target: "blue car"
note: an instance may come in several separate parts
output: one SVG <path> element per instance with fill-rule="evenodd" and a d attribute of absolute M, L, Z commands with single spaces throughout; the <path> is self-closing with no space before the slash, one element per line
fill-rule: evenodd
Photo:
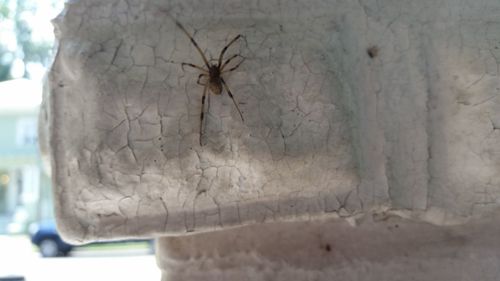
<path fill-rule="evenodd" d="M 57 231 L 55 220 L 46 220 L 36 223 L 32 223 L 29 228 L 32 243 L 38 247 L 40 252 L 43 257 L 50 257 L 67 256 L 77 246 L 69 244 L 63 241 Z M 126 240 L 106 241 L 90 243 L 91 244 L 106 244 L 126 242 L 127 243 L 135 243 L 137 242 L 142 243 L 147 242 L 149 246 L 149 253 L 154 254 L 155 250 L 154 240 L 150 239 L 128 239 Z"/>
<path fill-rule="evenodd" d="M 63 241 L 57 231 L 55 221 L 53 220 L 47 220 L 36 223 L 30 225 L 30 229 L 31 242 L 39 248 L 40 252 L 43 257 L 48 257 L 67 256 L 73 248 L 73 246 Z"/>

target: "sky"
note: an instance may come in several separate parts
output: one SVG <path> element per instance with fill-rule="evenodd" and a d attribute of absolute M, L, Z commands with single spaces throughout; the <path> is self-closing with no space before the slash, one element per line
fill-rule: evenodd
<path fill-rule="evenodd" d="M 1 82 L 0 83 L 0 112 L 4 113 L 15 112 L 30 112 L 36 110 L 42 101 L 42 85 L 41 81 L 36 81 L 25 79 L 17 79 Z"/>
<path fill-rule="evenodd" d="M 25 63 L 19 58 L 14 61 L 11 71 L 11 75 L 16 78 L 20 78 L 24 75 L 24 70 L 28 71 L 31 80 L 23 79 L 16 81 L 12 81 L 0 82 L 0 111 L 21 111 L 28 110 L 39 105 L 41 101 L 42 91 L 42 82 L 48 67 L 38 63 Z M 25 19 L 32 29 L 32 40 L 35 42 L 47 42 L 53 45 L 55 39 L 51 20 L 57 16 L 63 8 L 64 0 L 58 0 L 54 6 L 47 3 L 51 1 L 38 1 L 34 2 L 36 6 L 35 10 L 21 12 L 21 17 Z M 4 20 L 0 22 L 0 40 L 1 44 L 11 51 L 15 52 L 17 47 L 15 30 L 13 22 L 8 20 Z M 11 10 L 15 10 L 15 6 L 16 0 L 8 0 Z"/>

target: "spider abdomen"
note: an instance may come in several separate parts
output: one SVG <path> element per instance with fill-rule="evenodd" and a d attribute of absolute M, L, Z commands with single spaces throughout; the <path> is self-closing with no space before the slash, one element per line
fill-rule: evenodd
<path fill-rule="evenodd" d="M 209 69 L 209 84 L 208 86 L 211 92 L 216 95 L 220 95 L 222 93 L 223 87 L 220 74 L 221 75 L 219 67 L 216 65 L 212 65 Z"/>
<path fill-rule="evenodd" d="M 208 86 L 211 92 L 216 95 L 220 95 L 222 92 L 222 83 L 219 81 L 212 81 L 211 79 Z"/>

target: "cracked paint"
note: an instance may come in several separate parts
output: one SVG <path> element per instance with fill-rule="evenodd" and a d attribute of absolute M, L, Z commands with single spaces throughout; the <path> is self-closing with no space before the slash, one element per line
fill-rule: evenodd
<path fill-rule="evenodd" d="M 411 210 L 417 215 L 433 208 L 461 216 L 481 215 L 497 202 L 500 178 L 495 175 L 500 158 L 497 146 L 498 111 L 500 40 L 497 19 L 484 20 L 477 13 L 478 5 L 463 9 L 445 4 L 435 7 L 424 2 L 364 1 L 289 1 L 285 7 L 278 1 L 248 1 L 237 5 L 226 1 L 191 3 L 180 1 L 79 0 L 67 3 L 65 10 L 54 22 L 59 42 L 57 54 L 49 76 L 50 92 L 48 96 L 49 130 L 57 214 L 66 238 L 76 243 L 96 239 L 205 231 L 246 224 L 295 219 L 306 220 L 328 214 L 348 217 L 382 207 Z M 180 62 L 202 64 L 199 54 L 170 16 L 183 23 L 209 58 L 217 58 L 218 52 L 238 33 L 247 38 L 228 48 L 227 56 L 238 53 L 247 58 L 238 69 L 224 76 L 245 118 L 243 123 L 229 97 L 212 95 L 206 118 L 206 146 L 200 147 L 198 137 L 202 87 L 196 83 L 199 71 L 181 67 Z M 499 8 L 497 2 L 484 0 L 484 5 Z M 373 46 L 377 47 L 376 55 L 366 54 Z"/>

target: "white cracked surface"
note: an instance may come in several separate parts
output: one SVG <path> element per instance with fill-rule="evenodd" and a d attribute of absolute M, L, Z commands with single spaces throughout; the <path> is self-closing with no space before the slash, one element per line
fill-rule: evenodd
<path fill-rule="evenodd" d="M 157 264 L 162 270 L 162 280 L 280 280 L 353 280 L 360 281 L 385 280 L 389 281 L 404 280 L 498 280 L 500 275 L 498 264 L 500 260 L 498 235 L 500 231 L 497 223 L 498 217 L 457 226 L 438 226 L 380 214 L 372 217 L 366 216 L 356 229 L 341 220 L 319 220 L 304 222 L 282 222 L 270 224 L 248 226 L 219 232 L 203 233 L 179 237 L 161 237 L 157 246 Z"/>
<path fill-rule="evenodd" d="M 65 10 L 55 21 L 59 42 L 57 55 L 49 77 L 50 93 L 46 101 L 49 141 L 59 226 L 66 239 L 76 242 L 122 237 L 173 234 L 211 230 L 246 224 L 318 217 L 327 214 L 351 216 L 383 207 L 438 224 L 457 223 L 494 212 L 498 206 L 500 153 L 497 148 L 499 119 L 498 111 L 500 38 L 498 17 L 500 4 L 494 0 L 456 2 L 451 0 L 431 1 L 266 1 L 111 1 L 81 0 L 68 3 Z M 202 62 L 194 47 L 168 16 L 166 10 L 184 24 L 208 55 L 216 57 L 220 49 L 237 34 L 244 34 L 247 40 L 234 45 L 227 54 L 240 53 L 247 58 L 239 69 L 225 77 L 245 117 L 243 124 L 228 95 L 212 96 L 207 123 L 207 145 L 199 147 L 198 136 L 202 87 L 196 84 L 198 73 L 171 62 Z M 366 51 L 374 46 L 379 51 L 371 58 Z"/>

